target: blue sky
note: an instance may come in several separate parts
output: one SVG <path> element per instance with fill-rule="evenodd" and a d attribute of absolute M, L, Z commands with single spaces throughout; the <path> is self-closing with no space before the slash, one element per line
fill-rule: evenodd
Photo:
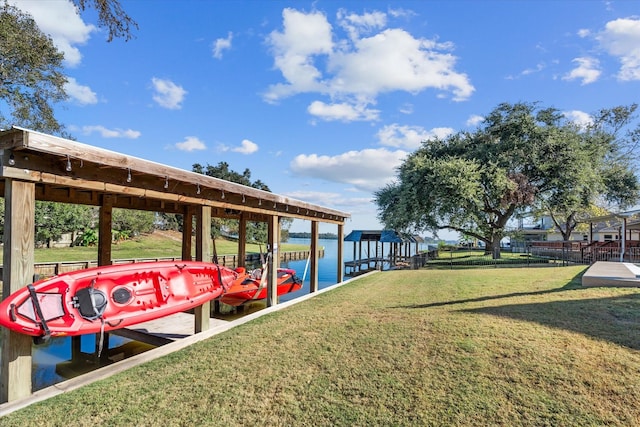
<path fill-rule="evenodd" d="M 577 121 L 586 121 L 597 109 L 640 102 L 640 1 L 610 1 L 281 1 L 123 0 L 121 5 L 139 26 L 134 39 L 106 42 L 106 31 L 97 28 L 92 12 L 78 17 L 68 0 L 14 0 L 10 1 L 31 14 L 64 53 L 70 100 L 57 108 L 57 115 L 77 141 L 188 170 L 196 163 L 216 165 L 223 160 L 239 173 L 249 167 L 253 180 L 260 179 L 276 193 L 352 213 L 345 229 L 379 229 L 372 193 L 392 180 L 403 158 L 418 147 L 421 140 L 474 128 L 485 114 L 502 102 L 535 102 L 562 110 Z M 309 231 L 309 224 L 298 220 L 291 231 Z M 335 226 L 322 226 L 321 232 L 336 232 Z M 452 238 L 445 231 L 439 237 Z"/>

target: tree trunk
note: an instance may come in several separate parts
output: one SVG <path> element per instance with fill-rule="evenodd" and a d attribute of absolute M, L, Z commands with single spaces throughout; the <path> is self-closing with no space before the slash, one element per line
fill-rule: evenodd
<path fill-rule="evenodd" d="M 497 237 L 495 237 L 491 242 L 491 248 L 492 258 L 495 259 L 500 259 L 501 255 L 500 250 L 500 245 L 501 239 Z"/>

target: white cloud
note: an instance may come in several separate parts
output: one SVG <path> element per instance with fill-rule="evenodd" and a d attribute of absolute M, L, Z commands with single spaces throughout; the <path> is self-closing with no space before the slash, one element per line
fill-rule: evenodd
<path fill-rule="evenodd" d="M 455 132 L 450 128 L 434 128 L 428 131 L 419 126 L 403 126 L 398 124 L 386 125 L 378 131 L 377 136 L 381 145 L 414 150 L 421 146 L 421 142 L 435 138 L 442 139 Z"/>
<path fill-rule="evenodd" d="M 190 152 L 196 150 L 206 150 L 206 145 L 200 139 L 194 136 L 187 136 L 184 141 L 176 143 L 175 146 L 178 150 Z"/>
<path fill-rule="evenodd" d="M 378 29 L 386 27 L 387 17 L 385 13 L 377 11 L 360 15 L 352 13 L 348 13 L 345 9 L 340 9 L 337 14 L 337 17 L 339 25 L 344 28 L 352 40 L 357 40 L 362 33 L 369 34 Z"/>
<path fill-rule="evenodd" d="M 327 95 L 333 105 L 351 104 L 359 107 L 361 111 L 367 110 L 367 104 L 375 104 L 378 95 L 389 92 L 403 91 L 415 94 L 427 89 L 436 89 L 441 97 L 448 93 L 456 102 L 468 99 L 475 90 L 466 74 L 457 72 L 455 68 L 457 58 L 450 53 L 453 46 L 451 43 L 415 37 L 402 29 L 383 28 L 386 24 L 386 15 L 380 12 L 357 15 L 341 11 L 338 16 L 339 22 L 349 33 L 351 38 L 340 40 L 325 15 L 319 12 L 306 13 L 288 8 L 283 11 L 283 31 L 272 31 L 267 40 L 274 57 L 274 65 L 282 74 L 284 82 L 270 86 L 264 95 L 265 101 L 272 102 L 301 93 L 315 93 Z M 362 32 L 375 33 L 371 36 L 361 37 Z M 363 116 L 353 115 L 360 121 Z"/>
<path fill-rule="evenodd" d="M 182 109 L 182 103 L 187 93 L 181 86 L 177 85 L 170 80 L 153 77 L 152 82 L 153 88 L 155 92 L 152 99 L 161 106 L 168 109 Z"/>
<path fill-rule="evenodd" d="M 99 125 L 94 125 L 90 126 L 82 126 L 82 132 L 84 135 L 88 135 L 96 133 L 100 134 L 103 138 L 117 138 L 136 139 L 141 136 L 141 132 L 129 129 L 109 129 L 103 126 Z"/>
<path fill-rule="evenodd" d="M 399 112 L 403 114 L 412 114 L 413 112 L 413 105 L 409 103 L 405 103 L 399 108 Z"/>
<path fill-rule="evenodd" d="M 466 124 L 468 126 L 473 127 L 479 125 L 484 119 L 484 117 L 479 115 L 472 115 L 467 119 Z"/>
<path fill-rule="evenodd" d="M 96 104 L 98 102 L 96 93 L 92 91 L 90 87 L 81 85 L 77 82 L 75 78 L 67 77 L 67 82 L 64 87 L 65 92 L 75 101 L 82 105 Z"/>
<path fill-rule="evenodd" d="M 308 107 L 308 113 L 326 121 L 342 121 L 346 122 L 357 121 L 371 121 L 379 119 L 379 110 L 367 109 L 365 105 L 353 105 L 346 103 L 325 104 L 323 101 L 313 101 Z"/>
<path fill-rule="evenodd" d="M 619 59 L 621 64 L 620 70 L 618 74 L 618 79 L 623 81 L 640 80 L 640 18 L 621 18 L 607 23 L 604 30 L 597 37 L 602 47 L 606 49 L 609 54 Z"/>
<path fill-rule="evenodd" d="M 325 15 L 319 12 L 307 14 L 286 7 L 283 11 L 283 32 L 274 31 L 269 36 L 267 40 L 271 47 L 274 55 L 275 65 L 282 73 L 288 84 L 278 84 L 271 86 L 264 98 L 268 101 L 274 102 L 284 97 L 301 92 L 324 91 L 324 85 L 317 80 L 322 76 L 320 72 L 313 64 L 313 56 L 331 53 L 333 47 L 331 26 L 327 21 Z"/>
<path fill-rule="evenodd" d="M 252 154 L 258 151 L 259 148 L 257 144 L 247 139 L 244 139 L 239 147 L 232 148 L 231 151 L 247 155 Z"/>
<path fill-rule="evenodd" d="M 247 155 L 255 153 L 259 150 L 259 146 L 255 143 L 247 139 L 242 140 L 240 145 L 235 147 L 231 147 L 225 144 L 221 143 L 217 144 L 217 150 L 221 152 L 226 152 L 230 151 L 239 153 Z M 275 156 L 277 157 L 280 153 L 276 153 Z"/>
<path fill-rule="evenodd" d="M 584 85 L 597 81 L 601 74 L 600 65 L 597 59 L 588 57 L 574 58 L 572 62 L 579 64 L 579 65 L 561 78 L 564 80 L 569 80 L 569 81 L 578 79 L 582 81 L 581 84 Z"/>
<path fill-rule="evenodd" d="M 582 128 L 585 128 L 593 123 L 593 119 L 591 115 L 582 111 L 576 110 L 566 111 L 562 114 L 570 121 L 576 124 Z"/>
<path fill-rule="evenodd" d="M 579 31 L 578 29 L 577 35 L 582 38 L 588 37 L 591 35 L 591 31 L 588 29 L 580 29 Z"/>
<path fill-rule="evenodd" d="M 69 0 L 57 1 L 14 0 L 10 2 L 21 10 L 30 14 L 34 19 L 41 31 L 46 34 L 50 35 L 57 48 L 64 53 L 65 62 L 69 67 L 74 67 L 80 64 L 82 56 L 77 46 L 86 43 L 90 37 L 91 33 L 95 31 L 96 27 L 85 24 L 77 13 L 74 4 Z"/>
<path fill-rule="evenodd" d="M 233 37 L 232 32 L 229 32 L 227 38 L 218 38 L 214 43 L 213 50 L 213 54 L 214 58 L 218 59 L 222 58 L 223 51 L 231 48 L 232 39 Z"/>
<path fill-rule="evenodd" d="M 292 171 L 295 175 L 311 177 L 328 181 L 352 185 L 361 191 L 374 191 L 393 181 L 397 167 L 400 166 L 408 152 L 400 150 L 391 151 L 385 148 L 378 149 L 366 149 L 359 151 L 351 151 L 334 156 L 330 156 L 313 154 L 296 156 L 290 165 Z"/>

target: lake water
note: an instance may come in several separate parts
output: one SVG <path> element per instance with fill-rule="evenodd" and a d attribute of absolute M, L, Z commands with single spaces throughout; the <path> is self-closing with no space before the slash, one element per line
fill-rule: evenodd
<path fill-rule="evenodd" d="M 100 362 L 90 355 L 96 352 L 96 336 L 92 334 L 82 336 L 81 343 L 82 361 L 75 363 L 70 362 L 72 357 L 71 350 L 71 341 L 70 337 L 54 338 L 50 339 L 46 344 L 33 347 L 33 367 L 32 382 L 34 391 L 41 389 L 65 380 L 74 375 L 100 367 Z M 337 283 L 338 266 L 337 261 L 338 243 L 343 244 L 343 251 L 344 261 L 353 261 L 353 242 L 339 242 L 335 239 L 319 239 L 319 246 L 324 248 L 324 256 L 319 259 L 318 272 L 319 290 Z M 145 345 L 114 335 L 110 335 L 109 347 L 112 349 L 117 348 L 126 348 L 125 354 L 129 351 L 138 352 L 151 348 Z M 280 297 L 281 302 L 288 301 L 309 293 L 310 285 L 310 267 L 307 271 L 302 290 Z M 306 260 L 281 262 L 281 267 L 293 268 L 302 279 L 307 264 Z M 305 245 L 310 246 L 310 239 L 291 238 L 288 243 Z M 367 254 L 367 245 L 363 244 L 363 258 L 375 255 L 375 247 L 371 246 L 371 255 Z M 390 244 L 385 244 L 385 255 L 388 255 Z M 413 253 L 416 248 L 411 248 Z M 132 350 L 128 347 L 136 347 Z"/>

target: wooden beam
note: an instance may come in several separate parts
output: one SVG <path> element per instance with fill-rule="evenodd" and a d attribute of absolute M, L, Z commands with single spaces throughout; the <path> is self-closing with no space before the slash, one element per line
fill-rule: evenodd
<path fill-rule="evenodd" d="M 112 221 L 113 197 L 109 195 L 103 195 L 100 208 L 99 219 L 98 253 L 98 265 L 103 266 L 112 265 Z"/>
<path fill-rule="evenodd" d="M 238 266 L 245 267 L 246 259 L 246 244 L 247 226 L 247 222 L 245 213 L 241 213 L 239 223 L 238 249 L 237 251 L 238 255 Z"/>
<path fill-rule="evenodd" d="M 34 266 L 35 199 L 35 188 L 33 182 L 25 182 L 8 179 L 5 182 L 5 202 L 3 264 L 3 298 L 33 282 Z M 30 396 L 32 389 L 32 356 L 31 352 L 32 340 L 30 336 L 17 333 L 2 327 L 2 356 L 0 402 L 7 402 Z"/>
<path fill-rule="evenodd" d="M 206 206 L 200 206 L 196 212 L 196 260 L 201 261 L 210 262 L 212 258 L 211 218 L 211 208 Z M 210 320 L 211 302 L 209 301 L 194 309 L 194 319 L 195 323 L 194 328 L 195 334 L 209 329 L 210 325 Z"/>
<path fill-rule="evenodd" d="M 319 224 L 316 220 L 311 222 L 311 227 L 310 264 L 310 292 L 317 292 L 319 288 L 318 278 L 319 266 L 319 250 L 318 242 L 319 236 Z"/>
<path fill-rule="evenodd" d="M 277 305 L 277 270 L 279 267 L 279 246 L 278 248 L 280 230 L 279 229 L 279 216 L 272 216 L 268 223 L 268 237 L 267 235 L 270 255 L 268 265 L 267 306 L 272 306 Z"/>
<path fill-rule="evenodd" d="M 343 251 L 344 239 L 344 227 L 343 223 L 338 225 L 337 236 L 338 241 L 337 244 L 337 283 L 341 283 L 344 279 L 344 255 Z M 379 258 L 377 254 L 377 243 L 376 246 L 376 258 Z"/>
<path fill-rule="evenodd" d="M 183 210 L 183 221 L 182 244 L 182 260 L 192 261 L 192 245 L 193 223 L 193 216 L 194 212 L 192 206 L 185 206 Z"/>

